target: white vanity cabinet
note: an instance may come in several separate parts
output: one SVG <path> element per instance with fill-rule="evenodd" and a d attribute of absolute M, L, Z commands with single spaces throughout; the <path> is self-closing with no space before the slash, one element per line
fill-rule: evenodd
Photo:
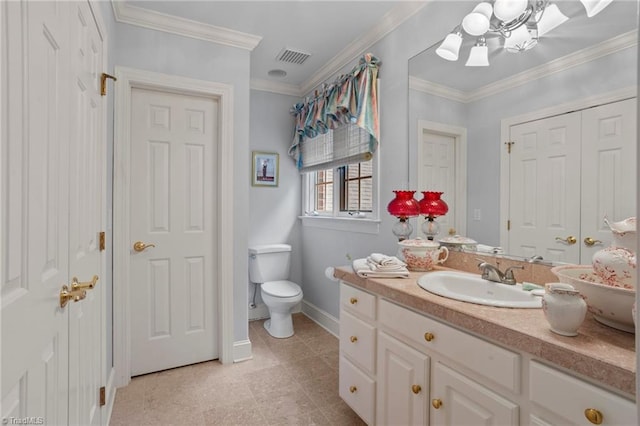
<path fill-rule="evenodd" d="M 532 405 L 530 413 L 532 425 L 590 425 L 594 424 L 622 426 L 634 426 L 638 424 L 636 413 L 636 405 L 632 402 L 613 393 L 598 387 L 551 367 L 536 361 L 530 361 L 530 398 Z"/>

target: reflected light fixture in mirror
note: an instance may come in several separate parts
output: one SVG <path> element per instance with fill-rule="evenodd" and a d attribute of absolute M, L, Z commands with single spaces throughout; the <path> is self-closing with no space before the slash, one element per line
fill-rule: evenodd
<path fill-rule="evenodd" d="M 387 211 L 392 215 L 398 218 L 400 220 L 392 227 L 392 231 L 399 241 L 403 241 L 409 237 L 413 231 L 413 227 L 408 220 L 409 218 L 418 216 L 420 212 L 420 207 L 418 203 L 414 198 L 415 191 L 394 190 L 393 192 L 396 194 L 395 199 L 391 200 L 387 207 Z"/>
<path fill-rule="evenodd" d="M 446 202 L 440 198 L 444 192 L 426 191 L 422 191 L 423 199 L 419 201 L 420 214 L 426 217 L 422 225 L 422 230 L 428 240 L 434 240 L 435 236 L 437 236 L 440 231 L 440 226 L 435 220 L 436 217 L 445 215 L 448 211 L 448 206 Z"/>
<path fill-rule="evenodd" d="M 491 37 L 497 37 L 501 39 L 501 44 L 507 51 L 516 53 L 526 51 L 537 45 L 538 39 L 569 19 L 563 14 L 558 6 L 549 0 L 494 0 L 494 2 L 481 2 L 468 14 L 462 20 L 460 24 L 450 34 L 446 36 L 442 44 L 436 49 L 436 53 L 444 59 L 451 61 L 457 61 L 465 34 L 474 37 L 478 37 L 476 44 L 471 49 L 466 66 L 488 66 L 488 52 L 486 38 Z M 613 0 L 580 0 L 584 7 L 588 17 L 594 16 L 605 8 Z"/>

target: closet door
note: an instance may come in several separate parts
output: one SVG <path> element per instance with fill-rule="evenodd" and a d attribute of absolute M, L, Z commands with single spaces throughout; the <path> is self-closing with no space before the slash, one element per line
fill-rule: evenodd
<path fill-rule="evenodd" d="M 612 222 L 635 216 L 636 208 L 636 152 L 637 148 L 636 137 L 636 98 L 626 100 L 585 110 L 582 117 L 582 163 L 581 242 L 581 264 L 590 264 L 593 254 L 598 250 L 609 245 L 611 241 L 611 232 L 602 219 L 606 216 Z M 601 241 L 592 245 L 588 238 Z"/>
<path fill-rule="evenodd" d="M 512 142 L 510 158 L 510 212 L 509 254 L 528 257 L 540 254 L 546 260 L 578 263 L 580 258 L 580 244 L 576 244 L 580 233 L 580 155 L 581 121 L 580 112 L 576 112 L 511 126 L 509 138 Z"/>

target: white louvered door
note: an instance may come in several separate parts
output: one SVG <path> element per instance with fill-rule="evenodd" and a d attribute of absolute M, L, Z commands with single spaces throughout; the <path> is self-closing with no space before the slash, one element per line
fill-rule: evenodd
<path fill-rule="evenodd" d="M 132 92 L 131 119 L 131 198 L 130 202 L 131 268 L 130 277 L 131 321 L 131 375 L 137 375 L 218 358 L 216 316 L 214 310 L 217 290 L 215 245 L 216 201 L 215 169 L 217 146 L 217 101 L 207 98 L 133 88 Z M 156 246 L 137 251 L 133 247 L 137 241 Z"/>

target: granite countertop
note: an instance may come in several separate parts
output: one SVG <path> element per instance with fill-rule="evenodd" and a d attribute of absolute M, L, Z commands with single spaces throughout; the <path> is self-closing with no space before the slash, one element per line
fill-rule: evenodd
<path fill-rule="evenodd" d="M 393 278 L 362 278 L 355 274 L 350 266 L 335 268 L 334 276 L 356 286 L 415 310 L 443 320 L 453 325 L 508 347 L 528 353 L 539 359 L 555 364 L 604 384 L 629 396 L 635 395 L 636 365 L 635 338 L 633 334 L 620 331 L 598 323 L 589 313 L 578 331 L 579 335 L 575 337 L 566 337 L 552 333 L 541 309 L 523 309 L 499 308 L 458 301 L 436 295 L 424 290 L 417 285 L 417 279 L 426 272 L 411 272 L 409 279 Z M 437 270 L 448 270 L 448 268 L 437 268 Z"/>

